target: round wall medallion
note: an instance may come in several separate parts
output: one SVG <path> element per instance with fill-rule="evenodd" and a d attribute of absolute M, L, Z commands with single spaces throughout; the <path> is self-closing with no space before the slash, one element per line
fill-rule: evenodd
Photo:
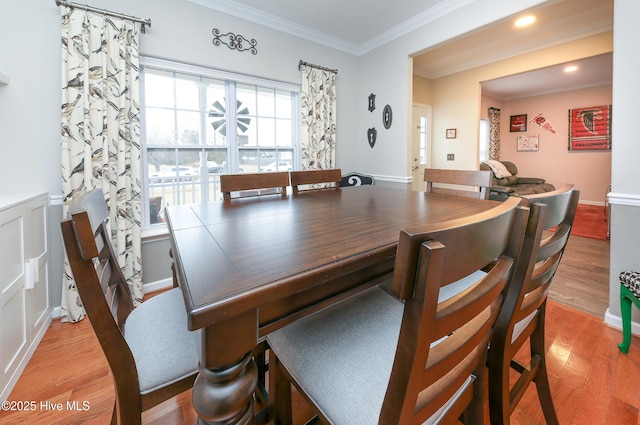
<path fill-rule="evenodd" d="M 392 123 L 392 110 L 390 106 L 391 105 L 386 105 L 383 110 L 383 124 L 385 128 L 385 129 L 389 129 Z"/>

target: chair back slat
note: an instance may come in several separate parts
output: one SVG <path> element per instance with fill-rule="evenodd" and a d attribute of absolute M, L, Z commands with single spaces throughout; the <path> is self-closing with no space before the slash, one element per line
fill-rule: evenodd
<path fill-rule="evenodd" d="M 488 214 L 495 214 L 495 208 L 488 212 L 482 213 L 473 217 L 460 219 L 451 223 L 460 225 L 470 218 L 477 219 L 483 218 L 496 221 L 496 226 L 479 226 L 474 229 L 474 237 L 470 239 L 464 231 L 452 231 L 443 236 L 442 244 L 452 243 L 458 238 L 464 238 L 467 249 L 455 251 L 449 250 L 445 253 L 447 262 L 455 260 L 465 264 L 470 268 L 476 270 L 480 269 L 486 265 L 486 258 L 498 258 L 502 252 L 504 245 L 512 235 L 508 233 L 495 231 L 500 228 L 499 221 L 505 218 L 492 217 Z M 401 300 L 409 297 L 414 289 L 413 284 L 416 274 L 416 268 L 404 263 L 417 255 L 417 244 L 410 243 L 414 238 L 418 238 L 427 231 L 423 225 L 419 227 L 404 229 L 400 236 L 400 242 L 397 249 L 396 262 L 392 285 L 393 291 Z M 451 267 L 442 270 L 444 281 L 454 281 L 466 276 L 465 272 L 467 268 Z M 506 201 L 496 208 L 508 211 L 521 202 L 520 198 Z M 516 247 L 514 243 L 509 247 Z M 510 253 L 511 257 L 516 253 Z"/>
<path fill-rule="evenodd" d="M 240 198 L 247 195 L 242 192 L 251 191 L 255 191 L 261 189 L 278 189 L 282 195 L 286 195 L 289 184 L 289 172 L 269 172 L 267 173 L 251 173 L 229 174 L 224 174 L 220 176 L 221 191 L 225 200 L 231 199 L 231 192 L 241 192 L 241 193 Z"/>
<path fill-rule="evenodd" d="M 295 171 L 290 172 L 291 185 L 295 194 L 302 190 L 313 190 L 331 188 L 340 188 L 340 183 L 342 180 L 341 169 L 328 169 L 326 170 L 317 170 Z M 311 186 L 311 188 L 305 189 L 301 188 L 301 186 Z"/>
<path fill-rule="evenodd" d="M 504 306 L 496 322 L 487 360 L 489 371 L 489 393 L 491 422 L 508 424 L 511 413 L 524 393 L 530 382 L 535 382 L 545 418 L 548 424 L 557 423 L 557 419 L 550 394 L 545 361 L 544 327 L 546 302 L 551 283 L 558 267 L 568 240 L 575 216 L 580 193 L 572 185 L 567 185 L 560 189 L 542 194 L 522 197 L 531 212 L 520 257 L 514 271 L 514 276 L 506 292 Z M 528 364 L 514 359 L 516 355 L 528 339 L 530 342 Z M 510 369 L 516 370 L 519 375 L 514 385 Z"/>
<path fill-rule="evenodd" d="M 108 218 L 108 210 L 102 190 L 94 190 L 81 195 L 70 204 L 68 218 L 61 223 L 67 256 L 75 279 L 77 288 L 88 316 L 92 322 L 103 323 L 108 320 L 114 321 L 119 331 L 117 336 L 105 323 L 105 332 L 125 346 L 126 342 L 122 336 L 126 319 L 133 309 L 133 302 L 130 290 L 120 268 L 111 243 L 107 222 Z M 105 315 L 106 310 L 110 318 Z"/>
<path fill-rule="evenodd" d="M 480 170 L 465 170 L 435 169 L 425 168 L 424 180 L 426 183 L 426 192 L 442 193 L 476 198 L 481 199 L 489 199 L 489 188 L 491 185 L 492 176 L 490 171 Z M 447 186 L 443 188 L 442 184 L 455 186 L 451 187 Z M 441 185 L 434 186 L 434 183 Z"/>
<path fill-rule="evenodd" d="M 478 392 L 482 393 L 484 364 L 492 327 L 502 306 L 504 292 L 512 276 L 522 245 L 529 213 L 528 208 L 520 208 L 520 199 L 512 198 L 488 211 L 469 217 L 438 224 L 420 226 L 402 230 L 398 244 L 394 277 L 404 281 L 406 299 L 396 354 L 380 417 L 380 423 L 421 424 L 450 402 L 450 407 L 444 414 L 446 423 L 453 423 L 464 411 L 482 417 L 482 397 L 476 398 Z M 466 288 L 447 299 L 439 300 L 441 289 L 463 277 L 468 280 Z"/>
<path fill-rule="evenodd" d="M 529 236 L 526 240 L 527 244 L 524 249 L 536 258 L 534 264 L 529 264 L 530 270 L 520 270 L 516 286 L 520 287 L 516 309 L 523 305 L 525 297 L 527 306 L 535 305 L 538 307 L 545 302 L 549 288 L 558 266 L 567 243 L 576 213 L 579 196 L 579 191 L 575 190 L 573 185 L 567 185 L 560 189 L 542 194 L 525 197 L 524 200 L 532 209 L 534 205 L 544 205 L 544 213 L 537 229 L 538 234 Z M 511 327 L 515 326 L 515 320 L 512 319 Z M 542 289 L 536 291 L 537 287 Z M 525 266 L 521 265 L 520 269 Z"/>

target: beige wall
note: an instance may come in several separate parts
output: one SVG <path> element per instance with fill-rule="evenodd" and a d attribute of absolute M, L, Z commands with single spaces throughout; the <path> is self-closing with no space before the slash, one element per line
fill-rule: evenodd
<path fill-rule="evenodd" d="M 413 102 L 421 104 L 433 104 L 432 95 L 432 80 L 416 75 L 413 75 Z"/>
<path fill-rule="evenodd" d="M 590 88 L 502 102 L 501 113 L 501 144 L 500 159 L 512 161 L 517 165 L 521 176 L 541 177 L 558 187 L 571 182 L 581 191 L 581 202 L 604 204 L 607 188 L 611 181 L 611 151 L 576 152 L 568 150 L 568 109 L 604 105 L 610 105 L 612 101 L 612 89 L 611 85 Z M 526 114 L 529 120 L 541 113 L 557 133 L 553 134 L 534 123 L 528 123 L 527 132 L 511 133 L 509 129 L 509 115 Z M 535 152 L 518 152 L 516 147 L 517 135 L 539 135 L 539 150 Z"/>
<path fill-rule="evenodd" d="M 526 113 L 532 117 L 541 112 L 549 113 L 548 119 L 557 127 L 557 138 L 551 139 L 540 133 L 541 150 L 536 153 L 515 153 L 515 138 L 509 137 L 508 126 L 501 130 L 505 140 L 502 159 L 512 159 L 518 166 L 522 175 L 544 177 L 556 186 L 569 182 L 576 184 L 582 191 L 581 200 L 593 203 L 603 203 L 607 186 L 610 182 L 611 153 L 568 153 L 566 144 L 567 128 L 567 108 L 611 104 L 611 86 L 560 94 L 507 102 L 481 98 L 481 82 L 573 60 L 611 52 L 613 48 L 613 37 L 611 31 L 601 34 L 585 38 L 433 80 L 421 81 L 420 77 L 414 76 L 414 102 L 429 103 L 433 106 L 432 146 L 432 167 L 440 168 L 476 169 L 478 165 L 478 123 L 480 118 L 486 117 L 487 106 L 496 106 L 502 110 L 503 126 L 507 126 L 509 114 Z M 457 128 L 457 139 L 446 139 L 445 132 L 449 128 Z M 446 161 L 446 153 L 455 153 L 455 161 Z M 430 99 L 431 102 L 421 102 L 417 99 Z M 529 107 L 525 102 L 533 102 Z"/>

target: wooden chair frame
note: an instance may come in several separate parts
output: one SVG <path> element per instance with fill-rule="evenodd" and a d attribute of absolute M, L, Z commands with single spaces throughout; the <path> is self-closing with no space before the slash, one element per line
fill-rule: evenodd
<path fill-rule="evenodd" d="M 275 188 L 280 188 L 282 197 L 286 195 L 289 184 L 289 172 L 269 172 L 267 173 L 251 173 L 229 174 L 224 174 L 220 176 L 221 191 L 223 194 L 223 199 L 227 200 L 231 199 L 231 192 L 239 192 L 253 190 Z"/>
<path fill-rule="evenodd" d="M 530 383 L 535 382 L 538 395 L 546 421 L 549 425 L 557 425 L 558 421 L 551 395 L 545 360 L 545 311 L 548 292 L 570 234 L 578 203 L 579 193 L 571 184 L 558 190 L 524 198 L 532 210 L 532 217 L 536 216 L 535 211 L 543 209 L 538 222 L 530 221 L 527 229 L 522 255 L 516 268 L 513 280 L 506 293 L 504 306 L 496 323 L 487 358 L 489 378 L 489 402 L 491 423 L 509 424 L 511 415 Z M 516 354 L 528 339 L 530 345 L 528 364 L 523 364 L 515 359 Z M 511 387 L 509 379 L 510 371 L 516 371 L 518 375 L 517 382 Z M 535 261 L 528 261 L 523 252 L 528 252 Z"/>
<path fill-rule="evenodd" d="M 135 360 L 123 334 L 126 320 L 133 309 L 133 303 L 129 287 L 117 263 L 106 224 L 107 210 L 101 189 L 86 194 L 78 201 L 90 211 L 70 208 L 70 217 L 61 222 L 62 235 L 68 258 L 75 280 L 77 288 L 89 319 L 111 369 L 114 381 L 116 395 L 111 424 L 140 424 L 142 412 L 191 388 L 196 377 L 196 373 L 147 394 L 141 394 Z M 95 217 L 105 217 L 97 222 L 90 221 L 90 216 Z M 104 207 L 94 201 L 100 197 Z"/>
<path fill-rule="evenodd" d="M 301 191 L 299 186 L 308 185 L 315 185 L 325 183 L 333 185 L 328 188 L 334 188 L 339 189 L 342 180 L 341 169 L 330 169 L 326 170 L 291 171 L 290 176 L 291 184 L 294 194 Z M 312 188 L 311 190 L 318 190 Z"/>
<path fill-rule="evenodd" d="M 425 168 L 424 180 L 426 183 L 426 192 L 442 193 L 484 199 L 489 199 L 489 190 L 492 180 L 492 175 L 490 171 L 476 170 L 463 170 L 437 169 Z M 433 183 L 438 183 L 449 184 L 459 186 L 474 186 L 479 188 L 479 191 L 462 188 L 454 188 L 434 186 Z"/>

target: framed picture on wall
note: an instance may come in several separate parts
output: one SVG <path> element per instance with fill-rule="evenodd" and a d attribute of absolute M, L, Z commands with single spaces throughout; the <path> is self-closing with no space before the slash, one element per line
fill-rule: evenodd
<path fill-rule="evenodd" d="M 584 108 L 575 108 L 569 110 L 569 140 L 568 151 L 584 151 L 611 150 L 611 105 L 601 105 L 597 106 Z"/>
<path fill-rule="evenodd" d="M 457 131 L 454 127 L 454 129 L 446 129 L 446 138 L 449 139 L 455 139 L 457 136 Z"/>
<path fill-rule="evenodd" d="M 523 132 L 527 131 L 527 114 L 521 114 L 519 115 L 514 115 L 510 116 L 510 132 Z"/>
<path fill-rule="evenodd" d="M 539 135 L 524 135 L 520 136 L 520 134 L 517 138 L 517 151 L 521 152 L 532 151 L 539 151 Z"/>

